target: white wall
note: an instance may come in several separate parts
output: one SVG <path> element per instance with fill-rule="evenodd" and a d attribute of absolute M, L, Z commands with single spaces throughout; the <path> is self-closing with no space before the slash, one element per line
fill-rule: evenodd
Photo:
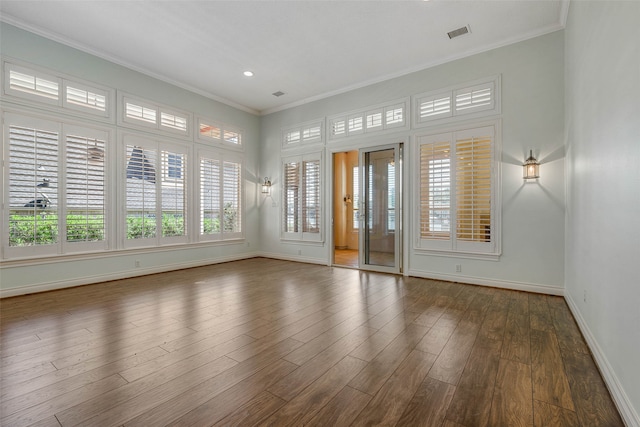
<path fill-rule="evenodd" d="M 259 245 L 257 175 L 259 160 L 258 142 L 260 118 L 134 71 L 4 23 L 0 23 L 0 51 L 2 55 L 130 93 L 141 97 L 207 117 L 242 129 L 244 138 L 245 168 L 244 202 L 245 214 L 244 230 L 246 241 L 231 245 L 223 246 L 212 244 L 180 248 L 157 248 L 144 250 L 109 252 L 91 255 L 57 257 L 46 259 L 2 262 L 0 286 L 0 297 L 102 281 L 106 280 L 254 256 Z M 135 268 L 134 259 L 140 261 L 141 268 Z M 4 108 L 9 105 L 3 101 Z"/>
<path fill-rule="evenodd" d="M 283 242 L 279 240 L 280 218 L 280 184 L 281 128 L 425 92 L 501 74 L 502 78 L 502 139 L 503 153 L 502 176 L 502 255 L 498 261 L 491 261 L 420 255 L 409 246 L 407 257 L 409 274 L 413 275 L 561 294 L 564 280 L 564 80 L 563 69 L 564 47 L 563 31 L 547 35 L 452 62 L 263 117 L 261 133 L 261 173 L 271 177 L 274 185 L 273 200 L 265 200 L 261 207 L 261 240 L 263 252 L 271 256 L 322 263 L 328 263 L 330 251 L 328 246 L 330 233 L 325 233 L 325 246 L 302 245 Z M 522 178 L 522 163 L 531 147 L 542 162 L 540 181 L 526 185 Z M 402 131 L 357 142 L 371 145 L 399 141 L 412 141 L 405 151 L 407 160 L 413 157 L 412 144 L 414 131 Z M 405 188 L 406 207 L 411 206 L 414 184 L 410 179 Z M 331 143 L 330 151 L 337 145 L 348 151 L 351 142 Z M 462 264 L 462 273 L 455 273 L 457 264 Z M 413 167 L 412 161 L 406 161 L 405 166 Z M 325 197 L 326 210 L 330 196 Z"/>
<path fill-rule="evenodd" d="M 640 276 L 638 269 L 640 258 L 640 100 L 640 2 L 575 2 L 571 3 L 566 30 L 566 91 L 567 175 L 566 256 L 565 295 L 582 329 L 623 416 L 628 425 L 640 426 Z"/>

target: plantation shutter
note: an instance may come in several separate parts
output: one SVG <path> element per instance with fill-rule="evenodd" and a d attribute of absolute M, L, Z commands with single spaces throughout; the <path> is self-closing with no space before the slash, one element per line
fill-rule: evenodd
<path fill-rule="evenodd" d="M 106 212 L 105 163 L 106 132 L 79 128 L 65 128 L 66 152 L 65 188 L 66 210 L 66 240 L 75 244 L 82 242 L 97 242 L 105 240 Z"/>
<path fill-rule="evenodd" d="M 59 226 L 58 212 L 59 154 L 59 124 L 33 119 L 13 116 L 7 114 L 5 118 L 8 128 L 9 150 L 9 183 L 8 187 L 9 199 L 9 229 L 8 246 L 15 248 L 23 247 L 32 254 L 36 246 L 50 246 L 39 253 L 55 252 L 55 246 L 58 242 Z"/>
<path fill-rule="evenodd" d="M 444 93 L 418 99 L 418 122 L 420 123 L 438 119 L 445 117 L 450 117 L 452 114 L 452 97 L 450 92 L 448 93 Z"/>
<path fill-rule="evenodd" d="M 216 159 L 206 158 L 200 158 L 200 235 L 219 235 L 221 232 L 221 208 L 220 161 Z"/>
<path fill-rule="evenodd" d="M 308 233 L 319 233 L 320 229 L 320 160 L 303 161 L 303 176 L 304 181 L 302 199 L 303 232 Z"/>
<path fill-rule="evenodd" d="M 186 205 L 186 177 L 187 173 L 186 168 L 186 154 L 170 149 L 163 149 L 161 152 L 162 177 L 161 188 L 161 207 L 162 229 L 162 236 L 166 237 L 185 236 L 187 228 L 186 220 L 187 216 Z"/>
<path fill-rule="evenodd" d="M 420 238 L 431 240 L 444 240 L 449 241 L 451 237 L 450 230 L 450 216 L 451 202 L 450 198 L 451 182 L 451 174 L 450 149 L 451 141 L 449 133 L 428 138 L 428 142 L 420 145 Z"/>
<path fill-rule="evenodd" d="M 223 233 L 241 233 L 241 202 L 240 198 L 241 190 L 241 167 L 240 163 L 228 161 L 223 161 Z"/>
<path fill-rule="evenodd" d="M 494 108 L 495 99 L 494 90 L 494 82 L 492 81 L 486 83 L 456 90 L 454 93 L 455 99 L 455 110 L 456 114 L 466 114 L 478 111 L 491 110 Z"/>
<path fill-rule="evenodd" d="M 127 240 L 144 239 L 156 237 L 157 225 L 157 196 L 156 173 L 158 158 L 158 151 L 155 147 L 127 144 L 126 149 L 126 202 Z"/>
<path fill-rule="evenodd" d="M 64 82 L 65 91 L 64 106 L 70 108 L 81 111 L 86 111 L 105 116 L 107 116 L 107 105 L 108 91 L 93 88 L 73 82 L 68 82 Z"/>
<path fill-rule="evenodd" d="M 125 101 L 125 118 L 136 120 L 155 125 L 157 122 L 157 112 L 156 107 L 148 105 L 134 104 L 133 102 Z"/>
<path fill-rule="evenodd" d="M 19 96 L 25 97 L 48 103 L 57 105 L 59 100 L 60 84 L 58 78 L 22 67 L 7 63 L 8 81 L 8 89 L 15 92 Z"/>
<path fill-rule="evenodd" d="M 494 253 L 497 249 L 495 223 L 494 194 L 495 190 L 495 130 L 494 125 L 480 128 L 429 136 L 419 137 L 419 167 L 420 175 L 419 198 L 420 202 L 418 247 L 428 249 L 465 252 L 470 253 Z"/>
<path fill-rule="evenodd" d="M 461 248 L 466 247 L 470 249 L 481 250 L 481 243 L 491 243 L 492 205 L 492 173 L 493 151 L 493 127 L 488 127 L 469 131 L 457 132 L 456 137 L 456 202 L 457 215 L 456 222 L 456 233 L 457 245 Z"/>
<path fill-rule="evenodd" d="M 299 229 L 299 212 L 300 208 L 299 199 L 300 173 L 300 162 L 298 161 L 284 163 L 284 172 L 283 207 L 284 211 L 283 220 L 283 231 L 286 233 L 298 233 Z"/>

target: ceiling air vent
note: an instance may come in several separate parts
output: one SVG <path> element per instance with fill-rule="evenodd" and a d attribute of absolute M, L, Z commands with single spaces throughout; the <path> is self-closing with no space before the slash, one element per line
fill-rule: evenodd
<path fill-rule="evenodd" d="M 447 33 L 450 39 L 464 35 L 470 33 L 470 31 L 469 26 L 466 26 L 462 27 Z"/>
<path fill-rule="evenodd" d="M 281 91 L 276 91 L 278 92 L 275 92 L 271 95 L 278 97 L 279 97 L 285 94 L 285 93 Z"/>

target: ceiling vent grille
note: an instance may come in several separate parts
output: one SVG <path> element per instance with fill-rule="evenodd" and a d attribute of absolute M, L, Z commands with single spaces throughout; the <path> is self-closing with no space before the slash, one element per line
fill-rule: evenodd
<path fill-rule="evenodd" d="M 470 29 L 468 25 L 463 27 L 462 27 L 447 33 L 449 38 L 451 39 L 470 33 Z"/>
<path fill-rule="evenodd" d="M 285 93 L 281 91 L 276 91 L 278 92 L 275 92 L 271 95 L 278 97 L 279 97 L 285 94 Z"/>

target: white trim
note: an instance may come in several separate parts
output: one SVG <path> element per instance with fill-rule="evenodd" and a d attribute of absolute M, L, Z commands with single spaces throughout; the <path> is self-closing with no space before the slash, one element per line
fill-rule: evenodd
<path fill-rule="evenodd" d="M 120 58 L 95 49 L 86 45 L 62 36 L 58 34 L 27 23 L 3 12 L 0 16 L 0 21 L 4 22 L 48 39 L 54 41 L 116 64 L 141 73 L 164 82 L 180 88 L 203 96 L 207 98 L 246 112 L 251 114 L 260 115 L 262 112 L 233 101 L 176 80 L 164 75 L 136 65 L 132 63 L 125 61 Z"/>
<path fill-rule="evenodd" d="M 576 303 L 574 302 L 569 293 L 565 293 L 564 297 L 575 320 L 581 332 L 584 337 L 591 352 L 602 377 L 625 424 L 629 427 L 640 427 L 640 416 L 635 410 L 633 405 L 621 384 L 615 372 L 603 351 L 582 315 Z"/>
<path fill-rule="evenodd" d="M 411 103 L 413 112 L 412 117 L 412 128 L 417 129 L 433 127 L 487 117 L 500 115 L 502 113 L 501 106 L 501 74 L 491 76 L 447 87 L 416 94 L 411 97 Z M 478 89 L 490 89 L 490 103 L 476 106 L 468 106 L 464 108 L 458 109 L 458 103 L 457 99 L 460 91 L 474 91 Z M 426 118 L 420 117 L 421 103 L 431 101 L 442 98 L 448 98 L 449 102 L 449 110 Z"/>
<path fill-rule="evenodd" d="M 396 132 L 409 130 L 411 125 L 411 98 L 407 97 L 378 104 L 366 106 L 366 107 L 327 116 L 326 121 L 326 139 L 329 144 L 342 143 L 346 140 L 380 135 Z M 381 114 L 381 124 L 367 129 L 367 115 L 377 113 Z M 398 109 L 402 109 L 402 121 L 387 123 L 388 113 Z M 344 123 L 344 131 L 334 135 L 332 128 L 334 123 Z M 349 128 L 349 122 L 355 119 L 361 119 L 361 127 L 350 131 Z"/>
<path fill-rule="evenodd" d="M 148 132 L 161 136 L 177 138 L 185 140 L 193 141 L 193 113 L 183 110 L 135 95 L 118 90 L 117 93 L 117 126 L 124 128 Z M 127 111 L 126 107 L 127 103 L 155 110 L 155 119 L 153 122 L 126 116 Z M 186 119 L 186 125 L 184 131 L 161 125 L 161 113 L 165 113 Z"/>
<path fill-rule="evenodd" d="M 498 42 L 483 47 L 478 49 L 474 49 L 458 54 L 449 56 L 390 74 L 385 75 L 351 85 L 338 89 L 280 106 L 266 109 L 259 112 L 260 116 L 265 116 L 277 112 L 308 104 L 312 102 L 332 97 L 396 78 L 419 72 L 458 60 L 531 39 L 558 31 L 564 29 L 564 25 L 556 23 L 531 32 L 518 37 L 502 39 Z"/>
<path fill-rule="evenodd" d="M 281 146 L 283 150 L 311 147 L 322 145 L 325 143 L 325 118 L 314 120 L 301 123 L 290 126 L 283 127 L 281 130 Z M 319 135 L 305 139 L 304 135 L 305 131 L 317 128 L 319 129 Z M 287 136 L 288 135 L 295 132 L 298 132 L 298 139 L 289 143 Z"/>
<path fill-rule="evenodd" d="M 116 124 L 116 90 L 110 87 L 23 61 L 7 56 L 1 56 L 2 66 L 2 85 L 3 101 L 14 103 L 21 106 L 40 109 L 53 113 L 76 119 L 86 119 L 99 121 L 103 123 Z M 13 89 L 9 87 L 10 69 L 15 67 L 38 75 L 44 75 L 54 79 L 58 86 L 58 96 L 55 100 L 41 96 Z M 70 84 L 78 89 L 88 90 L 104 96 L 106 105 L 104 111 L 73 104 L 67 102 L 67 88 Z"/>
<path fill-rule="evenodd" d="M 328 265 L 326 261 L 321 259 L 315 258 L 306 257 L 295 255 L 291 255 L 269 252 L 265 252 L 263 251 L 258 254 L 258 257 L 296 262 L 311 264 L 316 264 L 326 266 Z"/>
<path fill-rule="evenodd" d="M 199 267 L 210 265 L 259 257 L 258 253 L 252 252 L 212 259 L 205 259 L 196 261 L 182 262 L 146 268 L 138 268 L 114 273 L 85 276 L 68 280 L 64 280 L 6 289 L 0 289 L 0 299 L 10 297 L 73 287 L 123 279 L 190 268 Z"/>
<path fill-rule="evenodd" d="M 561 285 L 557 286 L 505 280 L 462 275 L 428 272 L 413 269 L 409 269 L 408 276 L 437 280 L 441 280 L 460 283 L 492 287 L 551 295 L 564 296 L 564 289 Z"/>

